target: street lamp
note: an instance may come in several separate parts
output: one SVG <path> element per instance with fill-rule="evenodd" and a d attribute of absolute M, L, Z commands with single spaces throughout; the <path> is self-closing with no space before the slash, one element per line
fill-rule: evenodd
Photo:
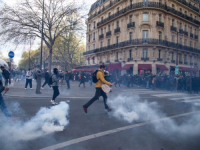
<path fill-rule="evenodd" d="M 42 69 L 42 56 L 43 44 L 43 40 L 44 34 L 43 35 L 44 22 L 44 0 L 43 0 L 42 13 L 42 27 L 41 40 L 41 45 L 40 58 L 40 69 Z"/>

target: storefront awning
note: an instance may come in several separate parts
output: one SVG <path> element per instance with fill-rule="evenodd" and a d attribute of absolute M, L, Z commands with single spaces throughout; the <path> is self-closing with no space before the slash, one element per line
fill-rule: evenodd
<path fill-rule="evenodd" d="M 138 70 L 152 70 L 152 65 L 150 64 L 138 64 Z"/>
<path fill-rule="evenodd" d="M 168 68 L 164 65 L 156 65 L 160 70 L 164 71 L 168 71 Z"/>
<path fill-rule="evenodd" d="M 98 68 L 93 68 L 87 69 L 81 68 L 83 69 L 74 69 L 71 71 L 75 72 L 86 71 L 94 71 L 100 69 Z"/>
<path fill-rule="evenodd" d="M 123 70 L 128 70 L 134 65 L 132 64 L 127 64 L 123 66 L 122 69 Z"/>
<path fill-rule="evenodd" d="M 121 63 L 111 64 L 111 63 L 107 65 L 108 71 L 111 72 L 112 72 L 116 69 L 119 69 L 117 70 L 122 71 Z"/>
<path fill-rule="evenodd" d="M 195 68 L 183 67 L 179 67 L 179 70 L 188 72 L 192 71 L 197 72 L 197 69 Z M 175 66 L 172 66 L 170 67 L 175 68 Z"/>

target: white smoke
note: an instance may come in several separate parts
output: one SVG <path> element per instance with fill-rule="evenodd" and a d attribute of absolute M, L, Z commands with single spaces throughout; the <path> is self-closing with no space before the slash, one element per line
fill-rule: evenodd
<path fill-rule="evenodd" d="M 120 120 L 123 120 L 128 122 L 131 123 L 138 121 L 146 122 L 155 120 L 159 120 L 167 117 L 167 115 L 162 112 L 160 107 L 158 103 L 156 102 L 141 101 L 139 96 L 138 95 L 130 96 L 120 95 L 118 96 L 108 100 L 108 104 L 113 110 L 111 114 L 110 115 Z M 187 136 L 193 136 L 200 135 L 200 113 L 197 113 L 199 114 L 189 116 L 188 118 L 183 120 L 182 124 L 178 124 L 174 119 L 167 119 L 153 123 L 151 124 L 155 130 L 156 132 L 161 133 L 166 135 L 170 135 L 174 134 L 179 135 L 187 134 Z"/>
<path fill-rule="evenodd" d="M 17 120 L 19 121 L 14 122 L 3 120 L 5 121 L 0 122 L 1 130 L 0 139 L 9 140 L 9 143 L 13 143 L 12 142 L 16 143 L 19 141 L 27 141 L 32 140 L 45 135 L 53 133 L 57 131 L 63 131 L 65 127 L 70 123 L 67 119 L 67 117 L 69 113 L 69 106 L 66 102 L 62 102 L 58 105 L 54 106 L 50 108 L 46 108 L 44 107 L 39 110 L 36 115 L 27 121 L 22 121 L 22 119 Z"/>

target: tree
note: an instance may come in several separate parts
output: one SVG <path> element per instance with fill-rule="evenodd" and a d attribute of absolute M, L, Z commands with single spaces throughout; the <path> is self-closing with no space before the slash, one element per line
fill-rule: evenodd
<path fill-rule="evenodd" d="M 5 43 L 10 42 L 17 44 L 29 44 L 30 37 L 42 38 L 48 48 L 49 52 L 49 56 L 48 65 L 50 71 L 51 69 L 52 59 L 53 47 L 56 39 L 65 34 L 69 31 L 83 31 L 84 26 L 83 19 L 85 16 L 84 9 L 85 7 L 79 4 L 74 0 L 69 1 L 63 0 L 45 0 L 44 9 L 44 35 L 45 36 L 41 37 L 42 29 L 42 12 L 43 0 L 21 0 L 15 5 L 18 7 L 12 7 L 4 4 L 0 12 L 0 25 L 2 29 L 0 32 L 0 36 L 1 36 Z"/>
<path fill-rule="evenodd" d="M 81 65 L 84 58 L 83 57 L 83 52 L 85 52 L 85 45 L 82 40 L 82 37 L 78 37 L 74 32 L 69 32 L 71 33 L 66 34 L 60 38 L 55 42 L 54 49 L 53 57 L 60 62 L 65 65 L 65 71 L 67 66 L 71 69 L 78 65 Z"/>

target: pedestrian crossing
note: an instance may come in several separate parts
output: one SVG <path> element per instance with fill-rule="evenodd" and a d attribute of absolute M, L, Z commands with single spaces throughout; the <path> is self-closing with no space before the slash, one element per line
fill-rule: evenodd
<path fill-rule="evenodd" d="M 198 94 L 192 94 L 192 95 L 187 93 L 175 92 L 166 91 L 162 90 L 164 91 L 158 90 L 160 91 L 156 91 L 149 89 L 126 89 L 128 90 L 123 90 L 123 92 L 125 92 L 141 95 L 148 95 L 152 97 L 164 98 L 171 101 L 176 101 L 184 103 L 194 103 L 200 106 L 200 95 Z"/>

